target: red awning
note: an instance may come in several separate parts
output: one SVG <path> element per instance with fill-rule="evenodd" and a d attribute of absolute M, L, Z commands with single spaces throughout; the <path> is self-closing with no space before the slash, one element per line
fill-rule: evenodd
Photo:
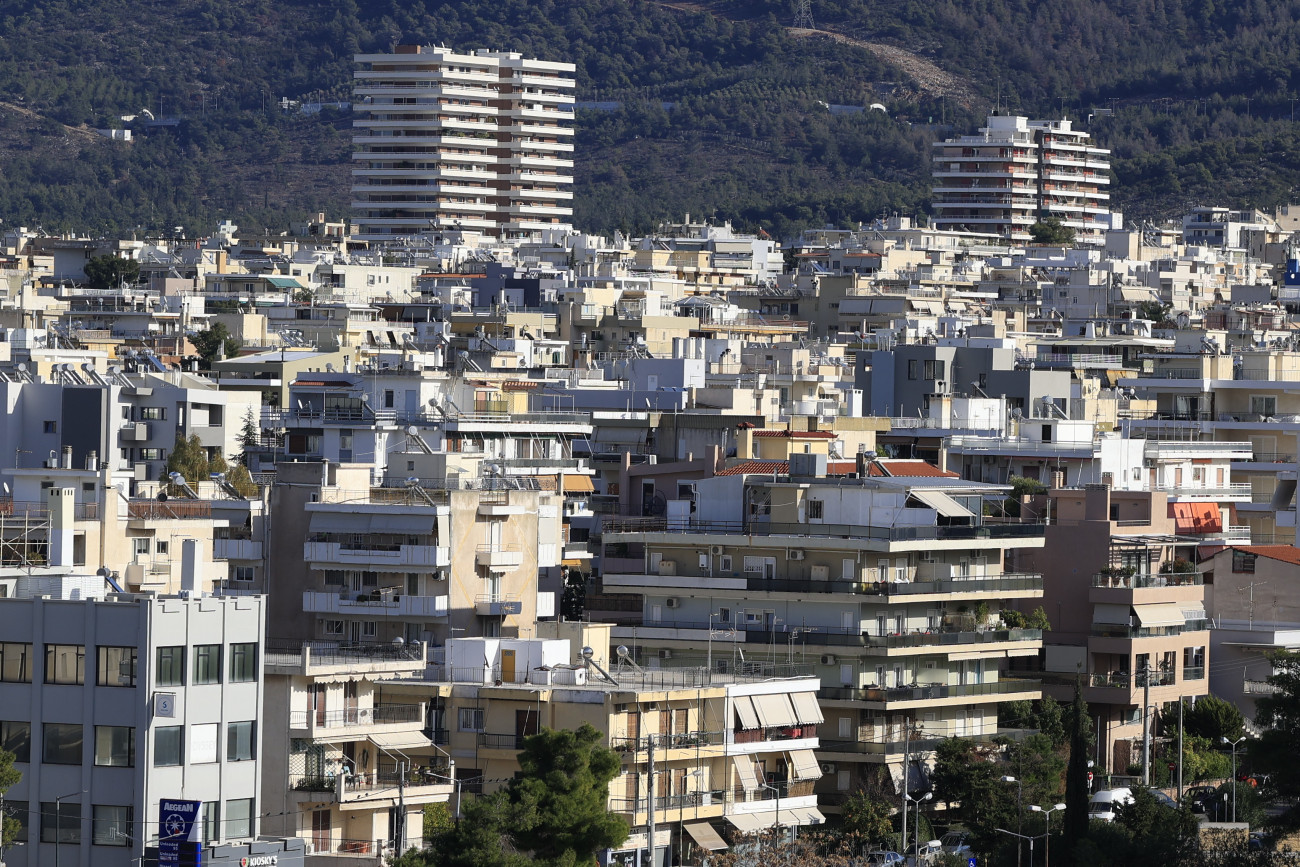
<path fill-rule="evenodd" d="M 1170 503 L 1169 508 L 1169 516 L 1175 519 L 1175 532 L 1179 534 L 1189 534 L 1194 535 L 1223 532 L 1222 521 L 1218 505 L 1214 503 Z"/>

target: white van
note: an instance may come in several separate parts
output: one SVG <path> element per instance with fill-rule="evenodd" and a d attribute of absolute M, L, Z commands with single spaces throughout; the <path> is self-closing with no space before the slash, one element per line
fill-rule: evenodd
<path fill-rule="evenodd" d="M 1131 790 L 1126 787 L 1097 791 L 1091 798 L 1089 808 L 1089 818 L 1112 822 L 1115 817 L 1115 807 L 1120 804 L 1130 804 L 1134 801 Z"/>

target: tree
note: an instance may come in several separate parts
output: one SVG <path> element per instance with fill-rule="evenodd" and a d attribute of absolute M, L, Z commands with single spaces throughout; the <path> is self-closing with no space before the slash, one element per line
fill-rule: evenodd
<path fill-rule="evenodd" d="M 224 323 L 216 322 L 207 329 L 196 333 L 190 337 L 190 341 L 194 346 L 201 359 L 201 366 L 205 369 L 210 369 L 213 361 L 218 360 L 218 356 L 229 358 L 238 354 L 243 344 L 241 340 L 230 335 L 229 331 Z"/>
<path fill-rule="evenodd" d="M 140 267 L 138 262 L 111 255 L 103 255 L 90 258 L 83 267 L 90 288 L 105 290 L 117 288 L 124 284 L 129 285 L 134 284 L 139 277 Z"/>
<path fill-rule="evenodd" d="M 848 840 L 862 845 L 871 846 L 885 841 L 893 832 L 890 817 L 893 810 L 890 804 L 878 798 L 874 798 L 861 790 L 848 797 L 842 808 L 843 833 Z"/>
<path fill-rule="evenodd" d="M 240 462 L 247 466 L 250 459 L 250 452 L 256 451 L 260 446 L 261 442 L 261 434 L 254 415 L 253 409 L 249 407 L 246 411 L 238 440 L 241 449 Z"/>
<path fill-rule="evenodd" d="M 1217 745 L 1225 737 L 1234 741 L 1241 737 L 1244 725 L 1244 719 L 1239 709 L 1231 703 L 1210 694 L 1197 699 L 1195 705 L 1185 708 L 1183 722 L 1185 735 L 1204 738 Z M 1165 723 L 1173 722 L 1176 727 L 1177 721 L 1176 710 Z"/>
<path fill-rule="evenodd" d="M 1075 233 L 1073 229 L 1063 225 L 1059 219 L 1054 217 L 1050 217 L 1036 223 L 1029 227 L 1029 233 L 1034 243 L 1051 246 L 1061 246 L 1073 244 Z"/>
<path fill-rule="evenodd" d="M 168 458 L 166 469 L 167 474 L 178 473 L 191 485 L 208 480 L 210 473 L 208 455 L 197 434 L 185 439 L 178 439 Z"/>
<path fill-rule="evenodd" d="M 508 790 L 511 803 L 517 810 L 516 823 L 510 835 L 518 847 L 532 852 L 536 860 L 555 865 L 593 864 L 597 851 L 619 845 L 627 838 L 630 828 L 625 820 L 608 812 L 609 784 L 622 768 L 619 755 L 604 745 L 601 733 L 587 723 L 577 730 L 544 730 L 525 739 L 523 752 L 518 756 L 523 777 L 512 781 Z"/>
<path fill-rule="evenodd" d="M 12 752 L 0 749 L 0 795 L 7 791 L 22 779 L 22 773 L 13 767 L 15 756 Z M 3 850 L 12 844 L 20 831 L 22 823 L 15 817 L 5 813 L 0 815 L 0 863 L 3 863 Z"/>
<path fill-rule="evenodd" d="M 1088 816 L 1089 796 L 1087 784 L 1088 760 L 1092 748 L 1093 736 L 1091 721 L 1086 703 L 1083 699 L 1081 679 L 1076 679 L 1074 698 L 1066 718 L 1066 726 L 1069 733 L 1069 756 L 1066 774 L 1065 799 L 1066 808 L 1062 828 L 1062 835 L 1068 847 L 1074 846 L 1088 834 Z"/>
<path fill-rule="evenodd" d="M 445 802 L 426 804 L 423 811 L 423 839 L 428 840 L 434 840 L 454 829 L 454 822 L 449 805 Z"/>
<path fill-rule="evenodd" d="M 1300 765 L 1294 758 L 1300 751 L 1300 653 L 1282 650 L 1269 655 L 1274 672 L 1266 682 L 1277 689 L 1274 693 L 1256 699 L 1255 723 L 1263 730 L 1258 739 L 1248 742 L 1248 754 L 1253 767 L 1271 774 L 1271 784 L 1280 801 L 1291 805 L 1278 818 L 1277 824 L 1289 828 L 1300 827 Z"/>
<path fill-rule="evenodd" d="M 248 498 L 254 497 L 259 493 L 260 487 L 253 479 L 247 467 L 243 464 L 237 463 L 228 473 L 226 479 L 227 484 L 234 489 L 242 496 Z"/>

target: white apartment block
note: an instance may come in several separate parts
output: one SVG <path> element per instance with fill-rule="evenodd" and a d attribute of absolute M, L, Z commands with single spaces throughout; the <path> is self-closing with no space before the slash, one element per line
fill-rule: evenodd
<path fill-rule="evenodd" d="M 513 239 L 537 237 L 544 229 L 568 228 L 572 213 L 574 64 L 525 59 L 518 54 L 480 50 L 468 55 L 428 46 L 399 46 L 395 54 L 358 54 L 355 59 L 353 226 L 358 239 L 377 241 L 460 230 Z"/>
<path fill-rule="evenodd" d="M 1027 230 L 1036 222 L 1053 217 L 1075 231 L 1077 240 L 1100 245 L 1111 222 L 1106 186 L 1110 183 L 1109 151 L 1089 145 L 1090 134 L 1074 129 L 1070 120 L 1049 121 L 993 115 L 977 134 L 935 142 L 933 204 L 935 229 L 997 234 L 1010 242 L 1031 240 Z"/>
<path fill-rule="evenodd" d="M 159 799 L 201 800 L 202 838 L 208 844 L 249 842 L 258 837 L 262 689 L 261 649 L 266 617 L 263 597 L 157 596 L 150 594 L 105 594 L 105 579 L 92 573 L 29 577 L 9 570 L 0 579 L 7 597 L 0 604 L 0 745 L 15 753 L 22 780 L 5 794 L 5 810 L 21 822 L 20 844 L 4 852 L 10 867 L 56 864 L 80 867 L 128 867 L 156 857 Z"/>

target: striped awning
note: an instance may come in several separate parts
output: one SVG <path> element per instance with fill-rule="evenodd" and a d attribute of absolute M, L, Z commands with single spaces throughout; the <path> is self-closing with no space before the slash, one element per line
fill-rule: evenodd
<path fill-rule="evenodd" d="M 791 697 L 798 723 L 802 725 L 812 725 L 824 722 L 824 718 L 814 693 L 810 692 L 791 693 Z"/>
<path fill-rule="evenodd" d="M 819 763 L 813 751 L 808 749 L 794 750 L 788 753 L 788 763 L 792 770 L 795 779 L 801 781 L 820 779 L 822 775 Z"/>

